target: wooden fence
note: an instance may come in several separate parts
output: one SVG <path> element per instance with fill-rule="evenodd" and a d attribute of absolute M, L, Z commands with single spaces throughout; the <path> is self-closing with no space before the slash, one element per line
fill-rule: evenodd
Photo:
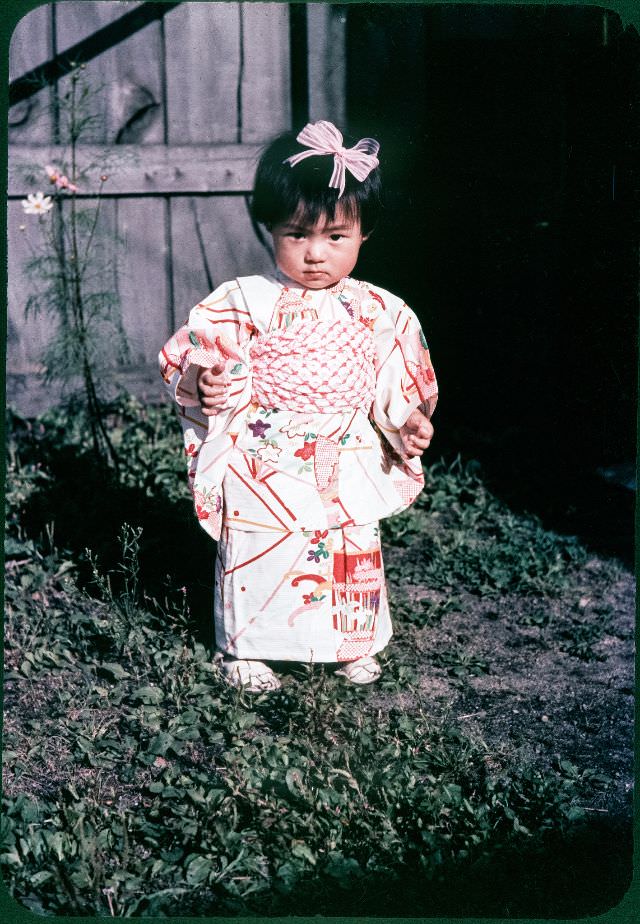
<path fill-rule="evenodd" d="M 103 185 L 101 221 L 121 238 L 125 246 L 114 250 L 106 286 L 118 293 L 130 350 L 130 363 L 118 369 L 121 384 L 147 400 L 160 396 L 156 370 L 157 349 L 194 304 L 219 283 L 236 275 L 270 270 L 273 265 L 268 243 L 255 233 L 248 213 L 248 197 L 259 150 L 273 135 L 292 126 L 292 114 L 344 121 L 344 8 L 327 4 L 306 4 L 303 17 L 287 3 L 184 2 L 89 62 L 85 69 L 91 84 L 104 87 L 99 97 L 98 121 L 79 157 L 89 162 L 103 153 L 108 161 L 119 161 Z M 51 327 L 51 317 L 25 317 L 25 302 L 40 282 L 24 273 L 25 263 L 39 236 L 38 220 L 24 216 L 20 201 L 27 193 L 48 187 L 43 165 L 59 163 L 63 152 L 57 144 L 56 102 L 69 86 L 68 76 L 10 108 L 8 235 L 9 279 L 7 330 L 7 401 L 25 414 L 35 414 L 57 399 L 56 389 L 44 391 L 40 379 L 42 353 Z M 17 25 L 10 48 L 10 80 L 17 78 L 143 4 L 65 0 L 33 9 Z M 25 181 L 24 165 L 34 165 L 37 185 Z M 301 49 L 303 73 L 296 88 L 291 86 L 292 70 L 300 71 Z M 101 185 L 97 174 L 94 187 L 79 191 L 90 199 Z"/>

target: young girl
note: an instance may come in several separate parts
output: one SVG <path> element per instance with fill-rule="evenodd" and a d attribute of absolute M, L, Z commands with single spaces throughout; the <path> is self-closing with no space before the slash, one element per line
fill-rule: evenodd
<path fill-rule="evenodd" d="M 436 403 L 437 387 L 426 343 L 417 318 L 401 299 L 376 286 L 351 278 L 361 248 L 375 226 L 380 205 L 379 144 L 368 137 L 345 150 L 341 133 L 328 121 L 309 124 L 301 132 L 282 135 L 266 148 L 258 164 L 251 213 L 272 235 L 277 271 L 273 276 L 247 276 L 224 283 L 192 309 L 187 323 L 167 342 L 160 355 L 161 374 L 180 408 L 192 492 L 200 524 L 217 542 L 214 607 L 217 658 L 229 681 L 253 691 L 278 689 L 280 682 L 266 661 L 336 662 L 346 680 L 361 684 L 375 681 L 381 672 L 374 655 L 385 647 L 392 634 L 382 563 L 378 521 L 410 506 L 424 485 L 419 456 L 434 434 L 429 420 Z"/>

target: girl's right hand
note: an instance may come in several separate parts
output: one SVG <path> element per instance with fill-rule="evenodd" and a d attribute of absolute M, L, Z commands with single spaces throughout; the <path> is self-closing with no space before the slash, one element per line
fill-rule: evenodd
<path fill-rule="evenodd" d="M 202 413 L 206 416 L 214 416 L 227 405 L 230 383 L 229 377 L 225 373 L 225 364 L 220 362 L 209 368 L 202 368 L 198 374 L 197 379 L 198 394 L 201 404 Z"/>

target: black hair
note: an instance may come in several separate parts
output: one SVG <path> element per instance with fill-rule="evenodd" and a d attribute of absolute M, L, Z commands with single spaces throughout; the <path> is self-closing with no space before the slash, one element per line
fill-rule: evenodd
<path fill-rule="evenodd" d="M 264 150 L 259 160 L 254 184 L 251 213 L 254 220 L 269 227 L 291 219 L 294 215 L 313 225 L 324 216 L 332 222 L 339 206 L 348 220 L 360 220 L 363 235 L 371 233 L 377 221 L 381 206 L 381 180 L 379 167 L 373 169 L 364 181 L 360 182 L 347 169 L 344 194 L 338 199 L 338 190 L 328 186 L 334 166 L 334 155 L 314 155 L 304 159 L 294 167 L 284 162 L 288 157 L 308 149 L 296 141 L 297 132 L 290 131 L 279 135 Z M 345 138 L 344 145 L 349 147 L 357 142 Z"/>

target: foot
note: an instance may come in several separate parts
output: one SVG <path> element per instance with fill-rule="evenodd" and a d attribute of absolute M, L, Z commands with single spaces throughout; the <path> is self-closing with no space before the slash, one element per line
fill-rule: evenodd
<path fill-rule="evenodd" d="M 345 677 L 349 682 L 360 685 L 368 684 L 377 680 L 380 676 L 382 671 L 380 665 L 373 656 L 366 656 L 356 660 L 345 663 L 340 669 L 335 672 L 337 675 Z"/>
<path fill-rule="evenodd" d="M 220 654 L 215 658 L 228 682 L 236 687 L 240 687 L 250 692 L 263 692 L 276 690 L 281 687 L 281 682 L 270 667 L 265 663 L 255 660 L 237 659 L 227 658 Z"/>

